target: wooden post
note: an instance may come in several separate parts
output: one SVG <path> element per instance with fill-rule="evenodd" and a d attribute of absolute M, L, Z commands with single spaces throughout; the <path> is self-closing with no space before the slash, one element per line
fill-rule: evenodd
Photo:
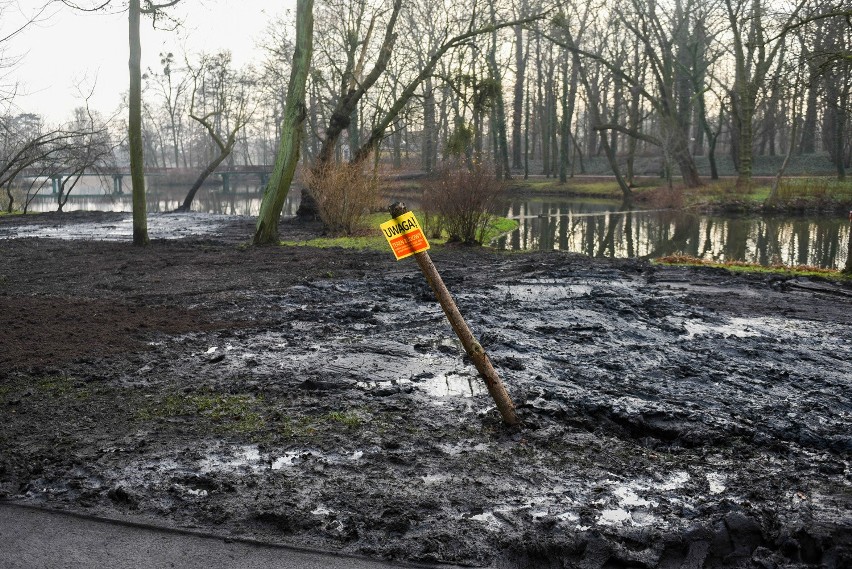
<path fill-rule="evenodd" d="M 414 258 L 427 280 L 453 329 L 461 341 L 466 352 L 474 364 L 485 383 L 489 393 L 495 402 L 504 422 L 513 426 L 520 424 L 513 403 L 497 373 L 480 343 L 476 339 L 461 314 L 452 296 L 448 290 L 427 252 L 422 251 L 414 254 Z M 399 217 L 409 211 L 403 203 L 397 202 L 389 207 L 392 218 Z"/>

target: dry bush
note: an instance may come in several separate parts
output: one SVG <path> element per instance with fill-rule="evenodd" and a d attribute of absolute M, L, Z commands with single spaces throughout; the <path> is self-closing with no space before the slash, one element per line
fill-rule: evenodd
<path fill-rule="evenodd" d="M 685 203 L 683 188 L 677 186 L 673 187 L 660 187 L 644 191 L 640 194 L 641 198 L 641 202 L 655 208 L 664 209 L 680 209 L 684 207 Z"/>
<path fill-rule="evenodd" d="M 424 183 L 423 196 L 423 207 L 425 212 L 427 232 L 434 234 L 436 224 L 449 235 L 449 240 L 471 244 L 483 242 L 486 229 L 493 216 L 492 211 L 504 190 L 504 184 L 494 177 L 494 168 L 484 164 L 477 164 L 471 168 L 463 167 L 447 168 L 440 171 L 432 178 Z"/>
<path fill-rule="evenodd" d="M 365 173 L 363 165 L 344 164 L 329 164 L 317 169 L 305 170 L 304 175 L 305 183 L 315 198 L 320 217 L 328 232 L 335 235 L 353 235 L 363 230 L 366 218 L 378 205 L 378 187 L 377 178 L 370 173 Z"/>

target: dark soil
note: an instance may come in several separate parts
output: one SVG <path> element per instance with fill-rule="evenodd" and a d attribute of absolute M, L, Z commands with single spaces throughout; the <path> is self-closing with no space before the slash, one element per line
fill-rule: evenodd
<path fill-rule="evenodd" d="M 630 260 L 599 260 L 563 253 L 507 254 L 483 249 L 441 248 L 432 257 L 510 390 L 524 423 L 520 429 L 505 428 L 412 260 L 397 262 L 387 253 L 293 247 L 247 248 L 252 219 L 153 216 L 164 238 L 138 249 L 105 228 L 127 226 L 124 214 L 64 214 L 0 219 L 0 499 L 290 544 L 394 559 L 500 567 L 852 567 L 852 288 L 825 282 L 742 276 L 722 271 L 658 267 Z M 285 235 L 310 235 L 316 227 L 284 223 Z M 48 234 L 73 240 L 21 237 Z"/>

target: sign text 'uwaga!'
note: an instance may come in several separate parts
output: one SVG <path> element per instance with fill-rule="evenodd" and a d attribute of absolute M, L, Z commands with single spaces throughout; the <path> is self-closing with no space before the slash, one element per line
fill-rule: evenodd
<path fill-rule="evenodd" d="M 391 247 L 397 260 L 405 258 L 419 252 L 427 250 L 430 248 L 423 232 L 412 212 L 407 212 L 400 216 L 383 223 L 380 227 L 383 233 Z"/>

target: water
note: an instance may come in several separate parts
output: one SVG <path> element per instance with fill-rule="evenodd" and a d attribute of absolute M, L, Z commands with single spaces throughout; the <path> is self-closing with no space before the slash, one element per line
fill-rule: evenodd
<path fill-rule="evenodd" d="M 225 192 L 220 184 L 207 184 L 201 187 L 196 195 L 192 205 L 192 212 L 232 215 L 258 215 L 264 188 L 259 182 L 241 180 L 231 182 L 229 191 Z M 127 178 L 124 183 L 124 191 L 121 195 L 113 193 L 112 188 L 106 189 L 97 177 L 87 176 L 82 179 L 80 185 L 71 193 L 63 211 L 97 211 L 128 212 L 132 211 L 131 193 Z M 179 185 L 167 184 L 157 176 L 146 178 L 147 193 L 146 197 L 147 211 L 153 213 L 172 212 L 182 204 L 190 185 Z M 29 208 L 30 212 L 48 212 L 57 210 L 57 197 L 47 185 L 32 201 Z M 288 216 L 295 215 L 300 199 L 300 192 L 295 186 L 288 196 L 284 206 L 283 215 Z"/>
<path fill-rule="evenodd" d="M 617 201 L 557 197 L 544 199 L 519 199 L 508 202 L 501 213 L 519 222 L 519 229 L 497 240 L 496 245 L 503 250 L 561 250 L 601 257 L 628 258 L 651 258 L 677 253 L 714 261 L 743 261 L 762 264 L 807 265 L 839 269 L 845 266 L 850 225 L 845 217 L 724 216 L 699 214 L 666 210 L 625 211 Z M 258 215 L 263 189 L 259 181 L 247 176 L 231 182 L 230 191 L 224 192 L 221 185 L 206 185 L 200 189 L 193 204 L 193 211 L 229 215 Z M 83 184 L 69 198 L 64 210 L 132 211 L 129 186 L 122 195 L 111 194 L 112 188 L 104 188 L 95 177 L 84 177 Z M 148 212 L 168 212 L 177 208 L 185 198 L 186 185 L 165 185 L 160 177 L 153 176 L 148 179 Z M 30 212 L 56 211 L 56 198 L 48 188 L 31 202 Z M 295 215 L 301 193 L 295 189 L 288 196 L 284 209 L 284 216 Z"/>
<path fill-rule="evenodd" d="M 846 261 L 850 224 L 846 217 L 721 216 L 666 210 L 624 211 L 618 202 L 584 199 L 557 198 L 549 200 L 517 200 L 509 203 L 503 213 L 521 224 L 518 229 L 497 240 L 497 246 L 502 249 L 517 250 L 563 250 L 599 257 L 628 258 L 636 257 L 651 258 L 677 253 L 714 261 L 743 261 L 762 264 L 809 265 L 827 268 L 843 268 Z"/>

